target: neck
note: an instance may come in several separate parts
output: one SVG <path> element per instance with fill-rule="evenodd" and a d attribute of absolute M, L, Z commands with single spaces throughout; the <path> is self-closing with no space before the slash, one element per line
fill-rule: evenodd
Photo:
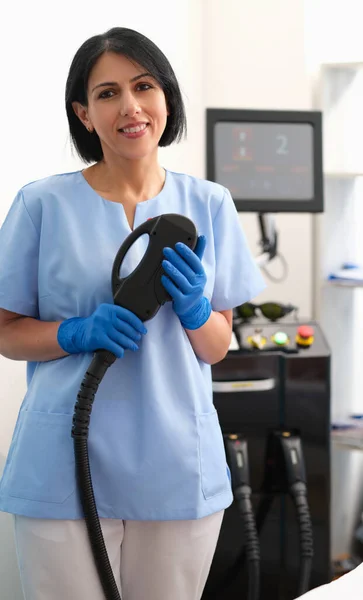
<path fill-rule="evenodd" d="M 104 190 L 111 194 L 118 194 L 125 198 L 133 199 L 139 201 L 145 200 L 157 195 L 163 187 L 165 179 L 165 170 L 154 160 L 147 161 L 141 160 L 123 161 L 117 164 L 103 159 L 97 166 L 99 180 L 101 185 Z"/>

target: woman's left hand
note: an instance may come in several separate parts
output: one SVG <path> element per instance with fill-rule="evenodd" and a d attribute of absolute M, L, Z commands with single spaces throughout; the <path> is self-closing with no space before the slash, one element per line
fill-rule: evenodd
<path fill-rule="evenodd" d="M 204 252 L 206 244 L 206 238 L 202 234 L 198 239 L 196 247 L 194 251 L 184 244 L 179 242 L 175 246 L 175 251 L 171 248 L 166 247 L 163 251 L 166 260 L 163 260 L 162 266 L 166 275 L 162 275 L 161 280 L 164 287 L 173 299 L 173 308 L 175 312 L 180 319 L 183 326 L 189 329 L 196 329 L 203 325 L 209 317 L 211 310 L 210 301 L 203 296 L 204 290 L 206 283 L 206 274 L 201 262 Z"/>

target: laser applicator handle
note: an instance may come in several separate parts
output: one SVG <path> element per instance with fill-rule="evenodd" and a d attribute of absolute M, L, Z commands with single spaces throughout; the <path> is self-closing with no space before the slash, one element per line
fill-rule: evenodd
<path fill-rule="evenodd" d="M 125 239 L 116 256 L 112 271 L 112 287 L 114 303 L 131 311 L 143 321 L 150 319 L 155 315 L 163 304 L 171 299 L 161 282 L 161 277 L 163 273 L 162 262 L 164 258 L 163 250 L 166 246 L 174 247 L 177 242 L 182 242 L 194 251 L 198 238 L 196 227 L 190 219 L 182 215 L 171 213 L 162 215 L 150 219 L 138 227 Z M 146 252 L 137 267 L 127 277 L 121 278 L 119 274 L 121 264 L 131 246 L 144 234 L 149 235 L 149 242 Z"/>

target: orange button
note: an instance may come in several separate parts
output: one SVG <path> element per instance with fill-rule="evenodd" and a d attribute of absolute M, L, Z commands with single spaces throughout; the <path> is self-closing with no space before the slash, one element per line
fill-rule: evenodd
<path fill-rule="evenodd" d="M 299 326 L 297 332 L 299 336 L 303 339 L 307 339 L 313 336 L 314 335 L 314 331 L 313 327 L 306 325 L 301 325 L 303 326 Z"/>

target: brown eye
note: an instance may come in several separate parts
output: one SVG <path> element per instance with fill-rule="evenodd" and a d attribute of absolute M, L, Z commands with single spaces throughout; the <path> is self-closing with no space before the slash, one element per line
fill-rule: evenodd
<path fill-rule="evenodd" d="M 103 98 L 102 99 L 109 97 L 109 96 L 106 97 L 105 94 L 114 93 L 110 90 L 107 90 L 103 92 L 99 95 L 99 98 Z"/>
<path fill-rule="evenodd" d="M 137 85 L 137 89 L 142 89 L 139 91 L 146 91 L 152 88 L 153 86 L 150 84 L 146 83 L 142 83 Z"/>

